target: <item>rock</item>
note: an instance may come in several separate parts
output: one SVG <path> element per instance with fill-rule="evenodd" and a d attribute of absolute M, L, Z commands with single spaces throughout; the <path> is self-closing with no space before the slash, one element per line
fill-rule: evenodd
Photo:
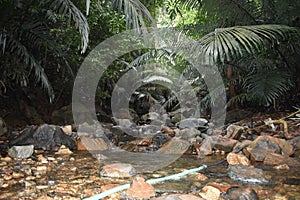
<path fill-rule="evenodd" d="M 151 197 L 155 196 L 155 190 L 153 186 L 145 182 L 145 179 L 141 177 L 135 177 L 131 186 L 126 192 L 126 196 L 127 196 L 138 199 L 148 199 Z"/>
<path fill-rule="evenodd" d="M 201 133 L 201 131 L 200 131 L 195 128 L 185 128 L 181 130 L 180 129 L 179 136 L 183 139 L 189 141 L 197 136 L 199 136 Z"/>
<path fill-rule="evenodd" d="M 101 169 L 100 175 L 105 177 L 120 178 L 126 178 L 133 177 L 136 173 L 136 171 L 131 164 L 121 163 L 113 163 L 115 164 L 110 164 L 103 166 L 102 171 Z"/>
<path fill-rule="evenodd" d="M 259 199 L 257 193 L 253 189 L 246 187 L 248 188 L 231 188 L 228 192 L 221 196 L 226 200 L 257 200 Z"/>
<path fill-rule="evenodd" d="M 241 154 L 231 153 L 229 153 L 226 158 L 227 158 L 227 161 L 229 165 L 240 165 L 238 164 L 249 166 L 250 164 L 250 163 L 249 159 L 245 156 Z"/>
<path fill-rule="evenodd" d="M 228 175 L 231 179 L 247 183 L 260 184 L 264 184 L 268 183 L 268 180 L 267 180 L 263 171 L 263 170 L 256 168 L 243 165 L 229 165 L 228 169 L 227 170 Z"/>
<path fill-rule="evenodd" d="M 300 167 L 300 163 L 299 159 L 297 159 L 290 157 L 274 153 L 271 153 L 267 155 L 266 156 L 263 163 L 264 163 L 264 165 L 274 166 L 279 165 L 286 164 L 291 167 Z"/>
<path fill-rule="evenodd" d="M 211 155 L 212 153 L 213 148 L 215 148 L 223 151 L 227 153 L 227 152 L 231 152 L 234 146 L 236 145 L 238 141 L 233 139 L 221 137 L 222 136 L 209 136 L 205 138 L 200 147 L 198 152 L 199 152 L 200 155 Z"/>
<path fill-rule="evenodd" d="M 68 135 L 71 135 L 72 133 L 72 126 L 70 125 L 64 125 L 66 126 L 62 126 L 61 128 L 64 133 Z"/>
<path fill-rule="evenodd" d="M 65 146 L 63 144 L 55 154 L 62 154 L 66 155 L 73 154 L 73 152 Z"/>
<path fill-rule="evenodd" d="M 22 159 L 30 157 L 32 155 L 34 150 L 34 146 L 32 145 L 28 145 L 26 146 L 15 146 L 11 147 L 8 151 L 8 155 L 13 158 L 20 158 Z"/>
<path fill-rule="evenodd" d="M 244 129 L 244 127 L 232 124 L 231 125 L 227 127 L 226 131 L 226 135 L 225 137 L 234 139 L 239 140 Z"/>
<path fill-rule="evenodd" d="M 118 184 L 110 184 L 102 186 L 101 187 L 101 192 L 104 192 L 111 189 L 116 187 L 120 185 Z M 115 193 L 113 194 L 109 196 L 108 195 L 109 199 L 120 199 L 120 193 Z M 89 196 L 91 196 L 90 194 Z"/>
<path fill-rule="evenodd" d="M 181 155 L 186 152 L 187 149 L 189 148 L 190 144 L 188 141 L 177 138 L 173 138 L 164 144 L 161 148 L 157 150 L 158 153 L 178 155 Z"/>
<path fill-rule="evenodd" d="M 133 124 L 130 119 L 120 119 L 113 117 L 113 119 L 117 124 L 118 126 L 126 128 L 130 128 Z"/>
<path fill-rule="evenodd" d="M 290 169 L 288 165 L 286 164 L 280 164 L 282 165 L 277 165 L 273 167 L 274 169 L 281 170 L 289 170 Z"/>
<path fill-rule="evenodd" d="M 61 130 L 59 126 L 53 125 L 44 124 L 38 127 L 34 126 L 33 126 L 25 128 L 18 137 L 10 142 L 10 145 L 34 145 L 35 149 L 52 150 L 57 151 L 61 145 L 65 145 L 66 146 L 70 149 L 75 149 L 76 147 L 75 142 L 71 137 L 67 135 Z"/>
<path fill-rule="evenodd" d="M 160 115 L 158 113 L 154 112 L 150 112 L 141 116 L 141 119 L 145 121 L 150 120 L 159 120 L 160 119 Z"/>
<path fill-rule="evenodd" d="M 288 143 L 292 145 L 294 149 L 294 156 L 299 158 L 300 156 L 300 136 L 299 136 L 297 137 L 296 137 L 290 140 L 288 140 Z"/>
<path fill-rule="evenodd" d="M 292 155 L 293 151 L 293 147 L 288 143 L 285 140 L 276 138 L 269 136 L 260 136 L 252 142 L 246 149 L 246 151 L 250 156 L 251 160 L 256 161 L 263 161 L 268 154 L 274 153 L 288 155 Z"/>
<path fill-rule="evenodd" d="M 220 190 L 214 187 L 210 186 L 206 186 L 202 188 L 202 192 L 199 193 L 200 196 L 205 199 L 214 200 L 218 200 L 220 198 L 220 194 L 221 194 Z"/>
<path fill-rule="evenodd" d="M 87 151 L 85 150 L 94 151 L 100 151 L 107 150 L 109 147 L 107 143 L 105 142 L 103 138 L 95 138 L 81 137 L 81 138 L 76 140 L 77 151 L 78 150 L 82 150 Z"/>
<path fill-rule="evenodd" d="M 184 119 L 179 122 L 179 127 L 180 129 L 189 128 L 207 128 L 207 125 L 208 121 L 206 119 L 202 118 L 186 118 L 188 119 Z"/>
<path fill-rule="evenodd" d="M 190 194 L 170 194 L 172 195 L 167 195 L 155 198 L 151 198 L 151 200 L 204 200 L 204 199 L 194 195 Z"/>

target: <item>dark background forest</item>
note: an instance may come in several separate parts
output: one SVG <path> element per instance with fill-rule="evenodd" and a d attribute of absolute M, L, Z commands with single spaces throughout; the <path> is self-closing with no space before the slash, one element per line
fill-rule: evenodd
<path fill-rule="evenodd" d="M 106 39 L 127 29 L 152 26 L 173 28 L 184 33 L 198 42 L 197 50 L 203 55 L 209 55 L 215 58 L 211 61 L 218 66 L 227 90 L 228 109 L 246 109 L 256 112 L 276 112 L 288 110 L 300 106 L 300 51 L 299 47 L 300 31 L 300 0 L 294 0 L 183 0 L 154 0 L 150 1 L 124 0 L 101 1 L 95 0 L 26 0 L 0 0 L 0 115 L 9 125 L 14 127 L 32 124 L 52 123 L 61 124 L 72 123 L 72 89 L 77 72 L 82 62 L 92 49 Z M 110 101 L 111 93 L 118 79 L 129 69 L 143 64 L 144 60 L 151 60 L 157 63 L 164 63 L 176 71 L 184 74 L 191 83 L 199 99 L 199 107 L 209 113 L 209 93 L 201 77 L 189 64 L 179 57 L 164 49 L 159 50 L 142 50 L 125 55 L 111 65 L 99 82 L 95 107 L 98 114 L 104 121 L 110 121 Z M 138 116 L 146 113 L 153 102 L 161 103 L 170 112 L 175 112 L 178 103 L 171 91 L 159 85 L 149 83 L 140 88 L 132 98 L 132 108 Z M 154 76 L 145 74 L 144 83 Z M 157 75 L 156 79 L 166 80 Z M 214 49 L 213 54 L 209 49 Z M 172 80 L 172 76 L 166 78 Z"/>

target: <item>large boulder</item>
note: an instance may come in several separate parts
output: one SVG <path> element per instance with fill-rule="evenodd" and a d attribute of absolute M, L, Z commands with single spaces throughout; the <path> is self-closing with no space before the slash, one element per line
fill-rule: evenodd
<path fill-rule="evenodd" d="M 38 127 L 36 126 L 31 126 L 24 129 L 18 137 L 10 141 L 10 146 L 17 145 L 34 145 L 34 148 L 37 149 L 49 150 L 53 150 L 57 151 L 61 145 L 64 145 L 70 149 L 76 149 L 76 145 L 75 140 L 74 140 L 68 135 L 63 132 L 59 126 L 53 125 L 44 124 Z"/>
<path fill-rule="evenodd" d="M 260 162 L 264 161 L 265 157 L 271 153 L 275 153 L 284 155 L 289 156 L 293 154 L 294 153 L 293 146 L 291 145 L 283 139 L 275 138 L 271 136 L 260 136 L 252 142 L 245 150 L 246 154 L 248 154 L 253 161 L 260 161 Z"/>

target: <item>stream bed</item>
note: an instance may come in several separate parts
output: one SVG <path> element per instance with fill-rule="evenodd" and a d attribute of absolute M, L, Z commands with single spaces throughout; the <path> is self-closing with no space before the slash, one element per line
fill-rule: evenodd
<path fill-rule="evenodd" d="M 71 154 L 67 155 L 61 155 L 37 150 L 33 157 L 26 159 L 13 159 L 9 157 L 1 157 L 0 168 L 0 199 L 81 199 L 92 196 L 101 192 L 101 188 L 106 185 L 131 183 L 132 179 L 105 178 L 100 176 L 99 170 L 105 163 L 101 163 L 87 151 L 75 151 Z M 227 171 L 228 163 L 224 163 L 210 167 L 198 173 L 191 174 L 178 180 L 167 181 L 154 185 L 156 196 L 157 197 L 163 194 L 176 194 L 178 193 L 198 195 L 199 191 L 205 186 L 209 184 L 217 184 L 226 185 L 232 188 L 249 188 L 255 191 L 259 199 L 284 199 L 293 200 L 300 199 L 300 172 L 299 168 L 291 167 L 287 170 L 281 169 L 279 170 L 255 163 L 255 167 L 262 169 L 268 178 L 269 182 L 261 185 L 257 184 L 244 183 L 233 180 L 227 176 Z M 185 170 L 198 167 L 204 164 L 206 165 L 223 159 L 226 155 L 219 155 L 207 156 L 201 159 L 193 155 L 184 155 L 173 163 L 166 167 L 154 172 L 137 173 L 147 180 L 174 174 L 181 172 Z M 118 197 L 112 197 L 109 199 L 118 199 Z M 221 195 L 220 199 L 224 199 Z"/>

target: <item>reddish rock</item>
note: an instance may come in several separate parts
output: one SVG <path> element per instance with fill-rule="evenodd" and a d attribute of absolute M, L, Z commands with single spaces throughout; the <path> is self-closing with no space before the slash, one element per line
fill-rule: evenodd
<path fill-rule="evenodd" d="M 266 165 L 273 166 L 286 164 L 291 167 L 300 167 L 300 161 L 297 159 L 282 155 L 280 155 L 275 153 L 271 153 L 267 155 L 266 156 L 263 163 Z"/>
<path fill-rule="evenodd" d="M 101 187 L 101 192 L 103 192 L 109 190 L 118 186 L 120 185 L 118 184 L 110 184 L 102 186 Z M 113 194 L 109 196 L 108 196 L 110 200 L 116 200 L 120 199 L 120 193 L 115 193 Z M 87 195 L 90 196 L 92 195 Z M 92 190 L 91 192 L 93 192 Z"/>
<path fill-rule="evenodd" d="M 133 181 L 133 182 L 130 188 L 126 191 L 126 195 L 134 198 L 141 199 L 148 199 L 151 197 L 155 196 L 155 190 L 153 186 L 145 182 L 145 179 L 141 177 L 136 177 Z"/>
<path fill-rule="evenodd" d="M 258 161 L 264 161 L 265 157 L 270 154 L 272 153 L 283 154 L 288 156 L 293 154 L 293 146 L 288 143 L 285 140 L 276 138 L 269 136 L 260 136 L 252 142 L 246 149 L 246 151 L 250 156 L 251 160 Z"/>
<path fill-rule="evenodd" d="M 237 164 L 245 165 L 249 166 L 250 164 L 250 163 L 249 159 L 245 156 L 241 154 L 231 153 L 230 152 L 227 156 L 227 161 L 229 165 L 239 165 Z"/>
<path fill-rule="evenodd" d="M 133 176 L 136 174 L 136 170 L 134 169 L 132 165 L 124 163 L 115 163 L 113 164 L 109 164 L 104 166 L 101 171 L 100 174 L 102 176 L 108 177 L 121 178 L 128 178 Z"/>
<path fill-rule="evenodd" d="M 81 150 L 85 151 L 89 150 L 90 151 L 100 151 L 107 150 L 108 148 L 108 146 L 106 142 L 101 138 L 95 138 L 81 137 L 80 139 L 76 140 L 76 142 L 77 150 Z"/>

